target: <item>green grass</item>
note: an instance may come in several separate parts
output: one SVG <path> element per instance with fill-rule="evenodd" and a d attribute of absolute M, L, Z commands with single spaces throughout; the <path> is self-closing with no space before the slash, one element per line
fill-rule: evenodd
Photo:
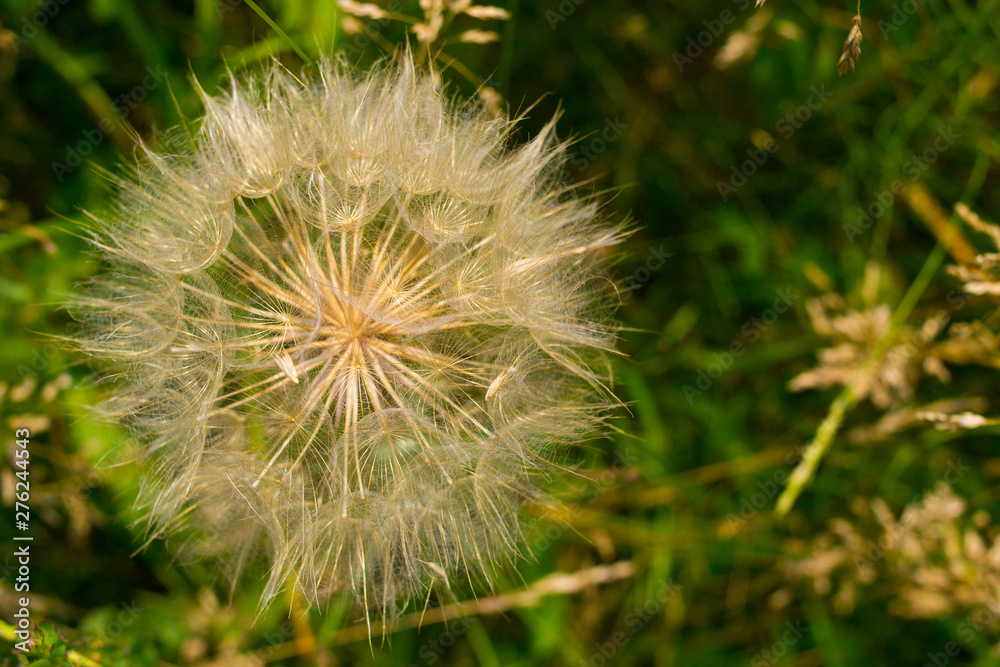
<path fill-rule="evenodd" d="M 19 420 L 44 418 L 32 445 L 33 619 L 54 624 L 47 635 L 52 654 L 71 649 L 101 665 L 234 664 L 234 655 L 256 655 L 278 665 L 334 664 L 631 665 L 921 665 L 952 640 L 963 650 L 950 664 L 988 664 L 997 637 L 983 632 L 966 644 L 955 634 L 962 612 L 914 621 L 890 613 L 891 585 L 873 586 L 849 615 L 839 614 L 830 600 L 787 582 L 777 566 L 836 517 L 851 517 L 851 498 L 880 496 L 897 512 L 959 457 L 973 468 L 955 487 L 974 509 L 1000 516 L 996 431 L 946 433 L 916 429 L 874 446 L 854 446 L 844 434 L 881 416 L 868 402 L 849 403 L 812 477 L 780 520 L 772 514 L 782 491 L 775 474 L 790 474 L 797 459 L 786 455 L 812 440 L 838 391 L 791 393 L 786 382 L 811 366 L 824 342 L 810 327 L 804 304 L 826 284 L 858 306 L 868 262 L 884 267 L 877 296 L 909 323 L 926 318 L 958 283 L 943 272 L 944 249 L 918 216 L 899 199 L 853 241 L 843 229 L 897 180 L 946 127 L 960 135 L 917 179 L 946 207 L 963 200 L 988 219 L 1000 219 L 997 161 L 1000 157 L 1000 3 L 928 0 L 897 29 L 883 36 L 878 21 L 892 21 L 890 0 L 862 4 L 865 37 L 856 71 L 838 79 L 835 65 L 855 7 L 807 0 L 770 0 L 758 11 L 727 1 L 505 2 L 513 16 L 490 47 L 458 45 L 448 51 L 502 93 L 515 113 L 538 101 L 524 119 L 520 140 L 535 134 L 560 107 L 559 133 L 580 139 L 566 177 L 614 189 L 605 214 L 639 222 L 615 270 L 639 285 L 618 313 L 623 325 L 617 391 L 630 406 L 615 422 L 621 432 L 580 454 L 592 480 L 553 480 L 551 489 L 571 511 L 568 525 L 528 516 L 531 557 L 499 579 L 498 596 L 553 574 L 630 559 L 635 576 L 495 614 L 394 632 L 384 642 L 348 641 L 356 620 L 343 600 L 291 623 L 286 599 L 256 616 L 262 583 L 244 582 L 232 593 L 209 562 L 177 564 L 167 543 L 147 540 L 130 507 L 137 483 L 135 465 L 105 466 L 124 434 L 89 414 L 101 395 L 82 359 L 47 338 L 65 333 L 72 320 L 57 304 L 97 268 L 83 239 L 83 210 L 101 211 L 110 201 L 102 170 L 129 159 L 136 143 L 199 113 L 192 75 L 211 92 L 226 75 L 275 57 L 294 67 L 335 51 L 363 69 L 382 55 L 373 42 L 360 51 L 342 29 L 335 3 L 316 0 L 275 2 L 71 0 L 28 40 L 0 51 L 0 331 L 0 428 L 8 448 Z M 920 386 L 919 403 L 955 395 L 996 396 L 996 371 L 957 366 L 953 384 Z M 780 148 L 724 201 L 718 188 L 768 135 Z M 735 18 L 680 72 L 672 57 L 728 8 Z M 756 49 L 722 70 L 712 62 L 728 38 L 760 24 Z M 0 25 L 18 35 L 45 2 L 0 2 Z M 777 662 L 760 662 L 791 621 L 810 628 Z M 0 565 L 13 563 L 11 497 L 2 495 Z M 780 289 L 799 295 L 772 324 L 756 325 Z M 807 106 L 815 86 L 833 94 L 797 127 L 782 121 Z M 697 382 L 735 342 L 744 350 L 703 389 Z M 653 600 L 666 581 L 680 588 L 639 625 L 634 612 Z M 734 534 L 729 518 L 760 492 L 766 500 Z M 473 95 L 475 86 L 454 72 L 445 75 L 455 95 Z M 11 573 L 5 573 L 0 611 L 10 621 Z M 135 93 L 150 70 L 166 72 L 163 82 Z M 624 126 L 612 139 L 594 144 L 610 122 Z M 394 23 L 380 34 L 392 43 L 406 38 Z M 645 270 L 654 251 L 671 255 L 655 269 Z M 38 382 L 20 401 L 16 390 L 29 376 Z M 776 609 L 773 595 L 787 587 L 791 602 Z M 572 4 L 573 11 L 551 28 L 552 13 Z M 972 319 L 987 313 L 974 305 L 955 318 Z M 68 388 L 43 390 L 67 373 Z M 0 631 L 0 665 L 10 646 Z M 0 463 L 8 485 L 12 458 Z M 85 150 L 87 164 L 68 167 Z"/>

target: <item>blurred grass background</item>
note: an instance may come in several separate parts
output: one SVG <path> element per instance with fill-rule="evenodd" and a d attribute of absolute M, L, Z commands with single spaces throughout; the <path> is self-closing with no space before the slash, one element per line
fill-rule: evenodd
<path fill-rule="evenodd" d="M 292 0 L 261 4 L 288 40 L 240 0 L 150 1 L 100 0 L 0 1 L 0 337 L 3 512 L 13 516 L 13 429 L 32 428 L 33 620 L 53 623 L 52 641 L 102 665 L 480 664 L 485 665 L 922 665 L 955 637 L 956 615 L 915 622 L 889 613 L 890 589 L 877 586 L 846 616 L 805 588 L 789 587 L 777 563 L 796 554 L 833 517 L 847 515 L 852 497 L 882 497 L 897 510 L 944 475 L 950 460 L 973 466 L 955 486 L 974 509 L 998 514 L 1000 465 L 995 428 L 955 435 L 928 430 L 861 447 L 839 438 L 816 478 L 783 521 L 772 519 L 779 471 L 787 473 L 829 408 L 835 392 L 790 393 L 787 380 L 811 366 L 823 342 L 810 328 L 804 305 L 809 297 L 835 290 L 857 303 L 869 262 L 883 266 L 879 300 L 896 305 L 936 244 L 933 233 L 898 199 L 857 236 L 844 231 L 898 179 L 916 180 L 946 206 L 963 199 L 987 217 L 998 217 L 1000 2 L 866 0 L 861 9 L 865 37 L 856 71 L 838 79 L 835 67 L 856 7 L 812 0 L 722 1 L 498 0 L 511 14 L 497 44 L 449 46 L 449 52 L 500 92 L 514 112 L 540 100 L 522 124 L 522 139 L 533 135 L 560 108 L 560 135 L 578 137 L 566 177 L 613 191 L 607 215 L 635 217 L 642 229 L 627 242 L 619 274 L 635 290 L 623 303 L 619 393 L 630 405 L 615 439 L 598 442 L 585 454 L 591 480 L 563 481 L 553 488 L 568 510 L 561 519 L 529 515 L 531 559 L 504 580 L 498 596 L 546 577 L 628 559 L 635 575 L 493 614 L 394 632 L 387 643 L 361 641 L 346 603 L 305 615 L 278 603 L 254 621 L 261 586 L 248 581 L 233 593 L 215 583 L 211 562 L 179 567 L 160 541 L 134 555 L 146 536 L 129 512 L 136 470 L 101 465 L 123 434 L 86 416 L 99 397 L 81 360 L 44 337 L 66 333 L 72 321 L 55 305 L 97 268 L 79 234 L 80 211 L 107 207 L 108 187 L 93 166 L 111 168 L 134 148 L 130 126 L 144 139 L 200 113 L 191 75 L 212 92 L 226 75 L 274 56 L 297 68 L 302 57 L 337 51 L 363 69 L 381 57 L 378 41 L 404 41 L 403 26 L 391 23 L 369 41 L 344 32 L 339 9 L 331 0 Z M 0 520 L 0 615 L 8 621 L 15 608 L 12 527 Z M 949 664 L 994 664 L 989 634 L 978 634 Z M 955 381 L 977 395 L 995 396 L 995 372 L 962 368 Z M 941 273 L 913 312 L 918 320 L 957 283 Z M 930 163 L 913 163 L 946 129 L 958 137 Z M 847 417 L 848 426 L 875 421 L 880 412 L 864 403 Z M 455 94 L 474 95 L 475 84 L 448 72 Z M 920 390 L 924 401 L 955 394 L 937 384 Z M 767 313 L 782 294 L 791 307 L 773 319 Z M 737 342 L 746 352 L 729 360 L 724 354 Z"/>

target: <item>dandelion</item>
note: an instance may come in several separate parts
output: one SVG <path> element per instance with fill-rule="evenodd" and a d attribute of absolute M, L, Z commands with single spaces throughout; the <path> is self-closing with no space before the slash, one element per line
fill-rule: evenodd
<path fill-rule="evenodd" d="M 512 121 L 447 101 L 437 82 L 406 58 L 359 78 L 332 62 L 319 63 L 313 79 L 300 80 L 275 64 L 265 74 L 234 81 L 219 97 L 201 92 L 206 112 L 189 137 L 170 136 L 166 153 L 143 148 L 139 166 L 119 181 L 114 214 L 98 219 L 94 239 L 108 270 L 91 282 L 74 307 L 86 331 L 79 343 L 107 364 L 114 390 L 104 410 L 130 427 L 140 442 L 144 481 L 141 501 L 157 534 L 182 534 L 181 554 L 221 556 L 234 580 L 254 562 L 269 568 L 265 602 L 290 585 L 315 605 L 337 592 L 349 592 L 368 610 L 391 615 L 405 600 L 426 598 L 463 581 L 489 585 L 491 571 L 519 557 L 518 507 L 537 495 L 537 477 L 554 472 L 556 455 L 597 431 L 614 405 L 607 360 L 616 336 L 608 317 L 615 295 L 603 266 L 624 229 L 599 221 L 596 203 L 560 183 L 566 145 L 554 140 L 554 118 L 533 141 L 511 148 Z"/>

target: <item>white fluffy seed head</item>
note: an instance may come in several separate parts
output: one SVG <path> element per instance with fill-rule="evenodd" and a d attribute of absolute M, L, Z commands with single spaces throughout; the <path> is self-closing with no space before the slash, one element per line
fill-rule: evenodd
<path fill-rule="evenodd" d="M 607 307 L 615 295 L 601 266 L 623 230 L 598 221 L 596 206 L 560 184 L 566 146 L 554 141 L 554 120 L 532 142 L 511 148 L 511 121 L 450 103 L 435 82 L 405 58 L 360 78 L 327 61 L 304 82 L 275 65 L 261 77 L 236 80 L 218 97 L 203 94 L 205 117 L 166 154 L 146 150 L 139 166 L 120 182 L 115 212 L 99 222 L 95 239 L 108 267 L 75 303 L 86 332 L 79 343 L 111 366 L 118 389 L 106 406 L 145 442 L 141 457 L 146 470 L 143 503 L 157 530 L 184 535 L 183 552 L 229 556 L 229 574 L 237 575 L 250 563 L 263 562 L 271 572 L 265 600 L 293 584 L 313 603 L 344 589 L 376 613 L 391 614 L 402 601 L 464 579 L 487 581 L 491 570 L 519 554 L 518 508 L 534 491 L 533 477 L 553 471 L 552 456 L 594 432 L 614 403 L 606 359 L 614 343 Z"/>

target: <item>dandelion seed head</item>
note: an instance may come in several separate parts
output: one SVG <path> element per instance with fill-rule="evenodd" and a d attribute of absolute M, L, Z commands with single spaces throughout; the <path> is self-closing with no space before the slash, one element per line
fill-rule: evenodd
<path fill-rule="evenodd" d="M 577 196 L 561 182 L 566 145 L 555 141 L 553 120 L 530 143 L 511 147 L 512 121 L 448 101 L 437 82 L 405 58 L 361 77 L 332 62 L 318 63 L 315 77 L 301 80 L 276 65 L 257 77 L 232 77 L 226 92 L 213 96 L 199 88 L 206 112 L 188 136 L 170 134 L 164 151 L 145 148 L 138 166 L 119 180 L 116 208 L 97 222 L 94 240 L 106 265 L 73 306 L 84 326 L 81 347 L 106 362 L 116 382 L 105 410 L 129 427 L 142 443 L 143 505 L 156 532 L 180 535 L 183 554 L 223 556 L 233 578 L 258 561 L 269 569 L 265 601 L 292 584 L 313 604 L 345 590 L 369 610 L 391 615 L 402 602 L 466 579 L 488 583 L 491 572 L 521 553 L 518 508 L 536 493 L 534 478 L 554 471 L 553 456 L 596 431 L 614 404 L 606 358 L 616 338 L 608 316 L 613 290 L 603 265 L 624 231 L 601 221 L 595 202 Z"/>

